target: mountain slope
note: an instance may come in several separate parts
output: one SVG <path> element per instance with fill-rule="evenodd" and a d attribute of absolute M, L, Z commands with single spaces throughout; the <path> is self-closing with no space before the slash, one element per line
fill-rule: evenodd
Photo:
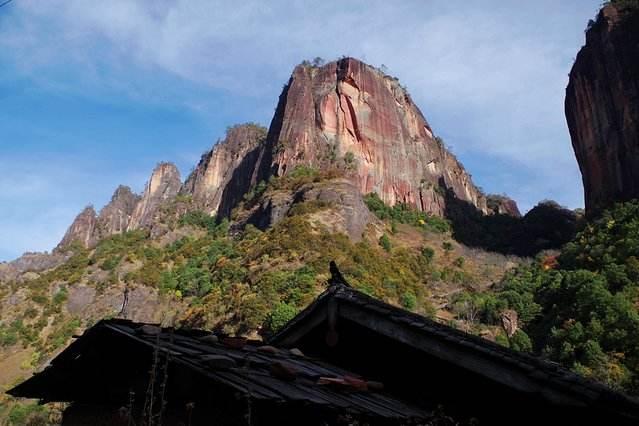
<path fill-rule="evenodd" d="M 283 91 L 269 131 L 252 123 L 230 127 L 224 137 L 208 151 L 183 183 L 174 164 L 163 162 L 155 168 L 142 195 L 133 194 L 127 187 L 118 187 L 109 203 L 98 213 L 90 206 L 78 216 L 53 254 L 29 255 L 0 267 L 0 352 L 32 358 L 32 362 L 12 375 L 17 378 L 41 364 L 66 343 L 77 327 L 83 327 L 100 317 L 118 315 L 145 321 L 222 329 L 229 334 L 269 333 L 320 293 L 328 276 L 328 261 L 335 260 L 354 287 L 381 299 L 445 321 L 456 321 L 448 306 L 454 295 L 464 290 L 483 291 L 523 260 L 464 246 L 453 240 L 459 234 L 443 216 L 459 203 L 475 220 L 520 221 L 517 205 L 506 197 L 486 197 L 473 183 L 461 164 L 444 147 L 398 81 L 350 57 L 318 67 L 299 65 Z M 500 332 L 493 329 L 486 335 L 492 338 Z M 490 225 L 496 236 L 502 228 Z"/>

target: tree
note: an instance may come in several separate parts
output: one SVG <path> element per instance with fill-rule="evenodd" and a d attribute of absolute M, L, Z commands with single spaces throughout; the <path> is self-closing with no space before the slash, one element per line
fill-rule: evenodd
<path fill-rule="evenodd" d="M 324 64 L 325 62 L 326 61 L 322 58 L 318 56 L 319 57 L 315 57 L 312 61 L 312 64 L 313 66 L 318 67 Z"/>
<path fill-rule="evenodd" d="M 408 292 L 403 293 L 401 299 L 402 306 L 408 310 L 413 310 L 416 308 L 417 304 L 417 299 L 416 295 L 412 292 L 410 291 L 406 291 Z"/>
<path fill-rule="evenodd" d="M 294 307 L 286 303 L 278 303 L 268 316 L 266 322 L 267 329 L 272 332 L 276 332 L 297 315 L 297 309 Z"/>
<path fill-rule="evenodd" d="M 384 234 L 380 237 L 379 242 L 380 246 L 387 252 L 390 252 L 392 248 L 392 245 L 390 240 L 387 234 Z"/>
<path fill-rule="evenodd" d="M 421 248 L 421 256 L 425 259 L 428 264 L 430 264 L 434 258 L 435 252 L 431 247 L 425 246 Z"/>

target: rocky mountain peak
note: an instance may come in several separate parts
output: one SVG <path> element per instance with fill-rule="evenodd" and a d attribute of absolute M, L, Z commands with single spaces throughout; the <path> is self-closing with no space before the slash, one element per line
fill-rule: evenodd
<path fill-rule="evenodd" d="M 639 8 L 626 2 L 614 2 L 608 4 L 600 11 L 596 21 L 591 21 L 586 33 L 586 43 L 581 49 L 571 70 L 569 83 L 566 90 L 565 111 L 573 146 L 582 175 L 584 187 L 586 210 L 591 213 L 606 207 L 617 201 L 623 201 L 639 197 L 639 84 Z"/>
<path fill-rule="evenodd" d="M 116 190 L 113 195 L 110 202 L 100 211 L 97 222 L 97 227 L 101 236 L 105 236 L 117 234 L 126 231 L 136 206 L 140 199 L 138 195 L 134 194 L 128 186 L 120 185 Z"/>
<path fill-rule="evenodd" d="M 407 92 L 396 79 L 371 66 L 352 58 L 344 58 L 319 67 L 303 64 L 296 67 L 280 98 L 267 140 L 270 151 L 264 157 L 270 167 L 261 168 L 277 175 L 284 175 L 299 165 L 321 168 L 342 168 L 361 193 L 376 192 L 386 204 L 406 203 L 420 210 L 442 216 L 445 212 L 445 193 L 450 190 L 458 199 L 468 202 L 484 213 L 488 213 L 486 198 L 473 183 L 470 176 L 456 159 L 434 135 L 430 126 Z"/>
<path fill-rule="evenodd" d="M 173 163 L 164 162 L 157 165 L 146 185 L 144 193 L 133 211 L 127 230 L 132 230 L 153 226 L 155 217 L 163 203 L 174 198 L 178 193 L 182 185 L 179 171 Z"/>
<path fill-rule="evenodd" d="M 229 127 L 223 140 L 218 142 L 213 148 L 202 155 L 200 162 L 187 179 L 181 191 L 192 195 L 194 203 L 197 207 L 210 214 L 216 214 L 221 206 L 228 213 L 249 189 L 256 179 L 255 170 L 262 143 L 266 137 L 267 131 L 264 127 L 251 123 Z"/>
<path fill-rule="evenodd" d="M 91 246 L 94 242 L 95 232 L 97 220 L 97 215 L 93 206 L 89 205 L 75 218 L 73 222 L 67 230 L 63 238 L 54 251 L 59 251 L 77 241 L 87 247 Z"/>

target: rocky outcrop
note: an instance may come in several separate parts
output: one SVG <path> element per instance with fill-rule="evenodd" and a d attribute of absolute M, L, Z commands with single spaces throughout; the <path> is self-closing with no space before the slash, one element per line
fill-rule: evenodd
<path fill-rule="evenodd" d="M 591 22 L 586 33 L 586 44 L 580 51 L 572 68 L 566 93 L 565 110 L 573 146 L 581 170 L 584 187 L 586 208 L 589 214 L 616 202 L 639 197 L 639 6 L 620 6 L 618 1 L 618 5 L 608 4 L 600 12 L 595 22 Z"/>
<path fill-rule="evenodd" d="M 137 204 L 140 200 L 140 197 L 132 192 L 128 186 L 120 185 L 116 190 L 113 195 L 110 202 L 100 211 L 97 221 L 97 233 L 96 238 L 100 239 L 104 237 L 125 232 L 128 227 Z"/>
<path fill-rule="evenodd" d="M 518 218 L 521 217 L 521 213 L 515 201 L 508 197 L 504 195 L 489 194 L 487 197 L 487 207 L 491 215 L 492 214 L 497 214 L 506 215 Z"/>
<path fill-rule="evenodd" d="M 25 278 L 30 278 L 24 275 L 30 273 L 38 273 L 58 266 L 68 259 L 69 253 L 61 253 L 59 250 L 52 253 L 32 252 L 24 253 L 22 256 L 10 262 L 0 262 L 0 283 L 11 281 L 20 281 Z"/>
<path fill-rule="evenodd" d="M 134 210 L 141 197 L 131 192 L 129 187 L 120 185 L 116 190 L 112 197 L 111 201 L 97 214 L 92 206 L 85 208 L 75 219 L 56 248 L 56 251 L 60 251 L 74 242 L 79 242 L 83 247 L 88 248 L 95 246 L 100 240 L 111 235 L 118 234 L 126 231 L 131 219 Z"/>
<path fill-rule="evenodd" d="M 121 186 L 96 218 L 94 210 L 83 212 L 69 230 L 61 245 L 77 240 L 90 247 L 105 237 L 126 231 L 147 229 L 153 239 L 175 228 L 184 212 L 199 210 L 222 217 L 230 217 L 232 210 L 246 197 L 252 221 L 263 228 L 276 223 L 301 204 L 310 203 L 316 206 L 332 204 L 331 215 L 316 214 L 316 221 L 358 240 L 371 217 L 362 200 L 362 194 L 376 192 L 386 204 L 405 203 L 419 210 L 442 216 L 446 214 L 451 199 L 466 204 L 479 215 L 494 214 L 520 216 L 516 203 L 506 197 L 486 197 L 473 183 L 469 174 L 433 132 L 419 109 L 398 81 L 377 69 L 352 58 L 345 58 L 319 67 L 303 64 L 296 67 L 280 98 L 269 130 L 254 124 L 237 125 L 228 129 L 225 138 L 203 155 L 198 165 L 182 186 L 177 168 L 172 163 L 161 163 L 156 167 L 141 197 L 132 193 L 128 187 Z M 257 184 L 288 175 L 299 166 L 306 166 L 317 170 L 318 179 L 310 186 L 286 192 L 270 191 L 256 210 L 254 196 L 261 196 L 266 186 Z"/>
<path fill-rule="evenodd" d="M 73 243 L 80 243 L 85 247 L 89 247 L 95 243 L 95 234 L 97 219 L 97 215 L 93 206 L 87 206 L 75 219 L 66 232 L 63 238 L 56 248 L 55 250 L 59 251 L 67 247 Z"/>
<path fill-rule="evenodd" d="M 386 204 L 406 203 L 424 211 L 443 216 L 445 209 L 445 192 L 450 189 L 460 200 L 469 202 L 484 213 L 488 213 L 486 198 L 473 183 L 470 176 L 456 159 L 433 134 L 432 130 L 419 109 L 397 80 L 372 67 L 352 58 L 345 58 L 318 68 L 305 64 L 296 67 L 288 84 L 281 95 L 267 138 L 267 150 L 261 170 L 263 175 L 284 175 L 300 164 L 324 169 L 341 168 L 361 193 L 376 192 Z"/>
<path fill-rule="evenodd" d="M 161 212 L 161 208 L 166 202 L 175 198 L 180 191 L 181 185 L 180 173 L 175 165 L 171 163 L 160 163 L 154 170 L 142 196 L 135 208 L 132 214 L 127 230 L 134 230 L 144 228 L 150 228 L 157 223 Z"/>
<path fill-rule="evenodd" d="M 332 233 L 342 233 L 348 235 L 351 240 L 356 241 L 361 240 L 367 225 L 375 220 L 364 202 L 359 190 L 349 179 L 337 178 L 328 180 L 306 184 L 295 190 L 279 190 L 267 192 L 250 212 L 248 216 L 243 222 L 252 224 L 261 229 L 265 229 L 277 223 L 287 216 L 299 214 L 306 214 L 311 225 L 320 226 Z"/>
<path fill-rule="evenodd" d="M 196 168 L 187 179 L 183 187 L 182 192 L 192 195 L 193 202 L 196 207 L 212 215 L 217 214 L 221 206 L 223 215 L 228 215 L 230 211 L 242 198 L 256 179 L 256 166 L 260 153 L 261 145 L 266 137 L 266 128 L 253 124 L 243 124 L 229 128 L 224 140 L 219 142 L 209 151 L 204 154 Z"/>

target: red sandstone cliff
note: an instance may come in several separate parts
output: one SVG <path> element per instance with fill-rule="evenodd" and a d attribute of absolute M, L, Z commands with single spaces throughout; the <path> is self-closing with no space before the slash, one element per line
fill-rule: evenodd
<path fill-rule="evenodd" d="M 160 209 L 166 202 L 175 198 L 181 187 L 180 173 L 174 164 L 165 162 L 158 165 L 154 170 L 142 196 L 135 208 L 132 214 L 127 230 L 132 230 L 150 227 L 156 223 L 157 216 L 161 213 Z"/>
<path fill-rule="evenodd" d="M 445 209 L 445 192 L 450 189 L 458 199 L 469 202 L 483 212 L 488 213 L 486 198 L 473 183 L 470 176 L 456 159 L 433 134 L 432 130 L 419 109 L 397 80 L 372 67 L 352 58 L 347 58 L 318 67 L 303 64 L 296 67 L 289 82 L 281 96 L 267 139 L 269 152 L 263 157 L 268 164 L 262 167 L 263 173 L 285 174 L 299 164 L 321 168 L 332 167 L 343 168 L 361 193 L 376 192 L 388 204 L 407 203 L 420 210 L 443 216 Z"/>
<path fill-rule="evenodd" d="M 210 214 L 217 214 L 221 206 L 221 215 L 227 215 L 230 211 L 250 188 L 251 184 L 255 182 L 256 164 L 261 146 L 266 136 L 266 128 L 253 124 L 245 124 L 231 127 L 227 131 L 225 139 L 219 142 L 209 151 L 204 154 L 197 166 L 187 179 L 182 189 L 182 193 L 191 194 L 196 207 Z"/>
<path fill-rule="evenodd" d="M 136 206 L 140 199 L 138 195 L 134 194 L 128 186 L 120 185 L 116 190 L 113 195 L 110 202 L 102 208 L 98 216 L 96 226 L 96 234 L 95 238 L 99 240 L 104 237 L 121 233 L 126 231 Z"/>
<path fill-rule="evenodd" d="M 56 248 L 57 251 L 75 242 L 79 242 L 85 247 L 89 247 L 95 243 L 95 232 L 97 219 L 97 215 L 93 206 L 87 206 L 74 220 L 66 232 L 63 238 Z"/>
<path fill-rule="evenodd" d="M 596 211 L 615 202 L 639 197 L 639 7 L 629 8 L 608 4 L 600 12 L 595 23 L 591 22 L 586 33 L 586 44 L 580 51 L 571 71 L 569 84 L 566 91 L 565 110 L 574 150 L 581 170 L 584 187 L 586 208 L 588 212 Z"/>
<path fill-rule="evenodd" d="M 168 231 L 179 216 L 189 210 L 202 210 L 212 215 L 228 216 L 254 184 L 287 173 L 299 165 L 311 166 L 344 178 L 331 180 L 320 185 L 311 184 L 302 189 L 262 200 L 259 208 L 253 209 L 249 222 L 268 226 L 282 218 L 295 203 L 305 200 L 329 202 L 338 206 L 339 218 L 331 218 L 334 226 L 358 240 L 371 217 L 360 196 L 374 191 L 388 204 L 407 203 L 420 210 L 443 216 L 451 196 L 484 213 L 495 213 L 520 216 L 515 202 L 505 197 L 486 197 L 473 183 L 469 174 L 434 134 L 420 111 L 397 80 L 368 65 L 350 57 L 318 67 L 303 64 L 296 67 L 281 96 L 269 130 L 252 123 L 230 127 L 225 138 L 203 155 L 198 165 L 182 185 L 179 172 L 172 163 L 160 163 L 154 171 L 142 196 L 135 195 L 126 187 L 119 187 L 109 204 L 102 209 L 98 217 L 92 209 L 80 213 L 59 246 L 78 240 L 89 248 L 105 237 L 129 230 L 148 229 L 155 237 Z M 179 193 L 190 197 L 177 199 Z"/>

